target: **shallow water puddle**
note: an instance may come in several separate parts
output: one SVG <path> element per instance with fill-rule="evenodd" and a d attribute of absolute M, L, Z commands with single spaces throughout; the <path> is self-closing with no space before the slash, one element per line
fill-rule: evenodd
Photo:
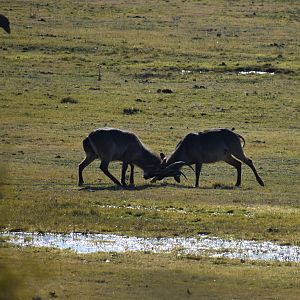
<path fill-rule="evenodd" d="M 275 72 L 273 71 L 266 71 L 252 70 L 238 71 L 232 70 L 234 71 L 227 71 L 227 73 L 234 73 L 242 75 L 275 75 Z M 181 69 L 181 74 L 190 74 L 194 72 L 191 70 L 187 70 L 183 69 L 182 71 Z M 203 73 L 203 71 L 197 71 L 199 74 Z"/>
<path fill-rule="evenodd" d="M 122 253 L 130 251 L 136 251 L 158 253 L 166 253 L 175 252 L 179 254 L 202 255 L 213 257 L 219 257 L 255 260 L 268 260 L 283 261 L 300 262 L 300 247 L 294 246 L 284 246 L 269 242 L 258 242 L 247 240 L 226 240 L 215 237 L 199 236 L 186 238 L 180 237 L 147 238 L 108 234 L 88 234 L 76 233 L 64 234 L 46 233 L 42 234 L 38 233 L 18 232 L 1 232 L 0 237 L 7 237 L 9 242 L 24 247 L 48 247 L 62 249 L 68 249 L 78 253 L 113 252 Z"/>
<path fill-rule="evenodd" d="M 252 70 L 253 71 L 244 71 L 238 72 L 238 74 L 245 75 L 255 74 L 258 75 L 264 75 L 266 74 L 271 75 L 275 75 L 275 72 L 260 71 L 256 71 Z"/>

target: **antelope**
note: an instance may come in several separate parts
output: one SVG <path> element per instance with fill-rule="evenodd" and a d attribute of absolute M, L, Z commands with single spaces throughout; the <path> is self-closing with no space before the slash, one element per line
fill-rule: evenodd
<path fill-rule="evenodd" d="M 8 18 L 3 15 L 0 14 L 0 27 L 1 27 L 8 33 L 12 32 L 11 31 L 10 28 L 10 24 Z"/>
<path fill-rule="evenodd" d="M 186 164 L 182 162 L 177 162 L 166 171 L 162 165 L 161 158 L 145 147 L 138 137 L 134 133 L 113 128 L 99 128 L 90 133 L 83 141 L 83 146 L 86 156 L 84 160 L 79 164 L 78 173 L 78 184 L 80 187 L 84 183 L 82 171 L 97 158 L 101 160 L 100 167 L 104 174 L 108 176 L 115 184 L 126 186 L 125 174 L 130 164 L 130 185 L 134 185 L 134 167 L 135 165 L 144 171 L 144 179 L 154 178 L 156 176 L 171 177 L 169 176 L 177 177 L 181 175 L 186 176 L 177 168 L 174 169 L 174 166 Z M 109 163 L 112 161 L 121 161 L 122 163 L 121 182 L 110 173 L 108 169 Z"/>
<path fill-rule="evenodd" d="M 199 180 L 201 169 L 203 163 L 213 163 L 221 161 L 224 161 L 237 169 L 237 180 L 235 184 L 238 188 L 241 184 L 241 162 L 243 162 L 251 168 L 255 176 L 258 183 L 262 186 L 265 184 L 258 174 L 251 159 L 247 158 L 243 152 L 243 148 L 245 145 L 245 139 L 240 135 L 234 132 L 233 133 L 234 128 L 231 130 L 223 128 L 218 129 L 211 129 L 196 133 L 189 133 L 180 141 L 173 152 L 167 157 L 161 152 L 161 157 L 163 163 L 168 169 L 172 169 L 174 173 L 183 165 L 173 163 L 179 161 L 185 162 L 188 165 L 195 164 L 195 174 L 196 178 L 195 187 L 199 187 Z M 153 178 L 152 181 L 160 180 L 164 178 L 163 174 L 162 174 Z M 180 174 L 178 172 L 174 177 L 177 182 L 180 182 Z M 241 139 L 243 142 L 243 147 L 241 144 Z"/>

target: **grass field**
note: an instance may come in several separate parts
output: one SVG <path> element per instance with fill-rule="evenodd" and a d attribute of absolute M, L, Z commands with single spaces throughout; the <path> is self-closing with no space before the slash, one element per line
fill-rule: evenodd
<path fill-rule="evenodd" d="M 110 232 L 139 236 L 190 236 L 200 233 L 223 237 L 273 241 L 300 246 L 300 187 L 299 78 L 300 70 L 299 47 L 299 19 L 300 7 L 298 1 L 105 1 L 2 1 L 0 12 L 10 18 L 11 34 L 6 34 L 0 27 L 0 107 L 1 123 L 0 230 L 16 230 L 49 232 Z M 80 299 L 117 298 L 180 299 L 189 298 L 294 299 L 299 292 L 299 272 L 296 264 L 256 263 L 210 259 L 191 259 L 174 255 L 123 254 L 111 259 L 106 253 L 86 257 L 64 252 L 15 248 L 2 241 L 0 260 L 12 280 L 18 281 L 20 287 L 15 296 L 28 299 L 38 295 L 47 299 L 53 289 L 60 298 Z M 156 152 L 170 153 L 185 133 L 218 127 L 235 128 L 246 140 L 245 152 L 253 160 L 266 185 L 263 189 L 258 185 L 250 169 L 243 165 L 242 188 L 232 189 L 236 176 L 235 169 L 223 163 L 204 165 L 200 180 L 200 188 L 194 188 L 194 175 L 191 170 L 183 169 L 189 179 L 178 184 L 172 179 L 152 184 L 144 181 L 141 170 L 137 170 L 134 189 L 119 189 L 100 171 L 96 162 L 85 170 L 84 176 L 89 189 L 77 189 L 77 166 L 84 157 L 81 141 L 91 130 L 104 126 L 117 127 L 135 132 L 148 147 Z M 118 178 L 121 172 L 120 163 L 111 163 L 110 168 Z M 21 276 L 34 266 L 40 270 L 38 276 Z M 241 71 L 261 71 L 265 74 L 240 74 Z M 46 278 L 40 283 L 38 277 Z M 163 93 L 168 88 L 172 93 Z"/>

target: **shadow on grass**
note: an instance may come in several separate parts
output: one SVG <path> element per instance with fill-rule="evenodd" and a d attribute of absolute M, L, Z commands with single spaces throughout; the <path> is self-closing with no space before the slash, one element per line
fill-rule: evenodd
<path fill-rule="evenodd" d="M 194 187 L 190 186 L 180 185 L 176 184 L 164 183 L 162 184 L 146 184 L 140 185 L 134 186 L 136 185 L 130 186 L 131 185 L 125 186 L 115 186 L 117 185 L 111 186 L 102 186 L 88 185 L 81 187 L 76 188 L 81 191 L 87 191 L 91 192 L 107 190 L 105 191 L 118 191 L 122 190 L 131 191 L 140 191 L 148 189 L 156 189 L 170 187 L 184 189 L 191 189 Z"/>
<path fill-rule="evenodd" d="M 147 183 L 139 185 L 135 185 L 119 186 L 112 184 L 113 185 L 98 184 L 94 184 L 79 186 L 75 186 L 74 183 L 60 183 L 51 181 L 47 182 L 29 182 L 25 185 L 35 187 L 40 187 L 45 189 L 58 190 L 73 190 L 93 192 L 100 191 L 140 191 L 150 189 L 173 188 L 180 189 L 193 190 L 238 190 L 242 188 L 232 185 L 224 184 L 217 182 L 219 183 L 214 183 L 210 186 L 201 186 L 195 189 L 194 185 L 187 185 L 176 183 L 160 182 L 162 183 Z M 4 183 L 0 184 L 0 185 L 6 185 L 10 186 L 12 185 L 16 186 L 20 185 L 24 186 L 24 183 L 18 182 L 12 183 Z M 243 190 L 248 190 L 251 188 L 243 188 Z M 0 194 L 0 200 L 1 198 L 1 192 Z"/>
<path fill-rule="evenodd" d="M 92 192 L 101 191 L 118 191 L 122 190 L 131 191 L 140 191 L 148 189 L 155 189 L 168 188 L 166 187 L 181 189 L 194 190 L 219 190 L 233 190 L 240 189 L 240 188 L 233 185 L 228 185 L 217 183 L 216 183 L 211 186 L 207 186 L 195 188 L 193 185 L 185 185 L 174 183 L 162 183 L 160 184 L 146 184 L 135 186 L 115 186 L 117 185 L 109 186 L 104 186 L 88 185 L 76 188 L 74 188 L 75 190 Z"/>

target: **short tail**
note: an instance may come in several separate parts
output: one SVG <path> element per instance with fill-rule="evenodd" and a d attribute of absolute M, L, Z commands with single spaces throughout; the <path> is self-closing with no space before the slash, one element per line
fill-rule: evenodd
<path fill-rule="evenodd" d="M 243 147 L 244 149 L 245 143 L 245 139 L 240 135 L 236 133 L 235 132 L 236 136 L 238 136 L 243 142 L 242 148 Z M 234 126 L 231 130 L 232 131 L 236 130 L 235 129 Z"/>
<path fill-rule="evenodd" d="M 236 134 L 243 142 L 242 148 L 243 147 L 244 149 L 245 145 L 245 140 L 241 135 L 237 134 Z"/>
<path fill-rule="evenodd" d="M 95 153 L 88 137 L 84 139 L 83 142 L 83 148 L 86 154 L 87 153 Z"/>

